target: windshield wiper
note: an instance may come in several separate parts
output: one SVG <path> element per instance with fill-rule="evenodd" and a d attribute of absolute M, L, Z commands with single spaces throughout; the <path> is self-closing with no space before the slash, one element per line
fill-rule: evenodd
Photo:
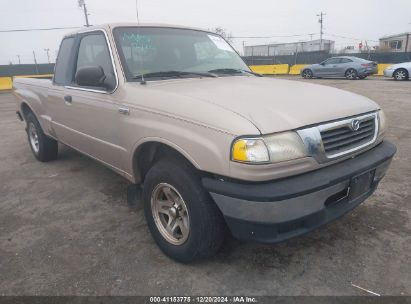
<path fill-rule="evenodd" d="M 178 77 L 194 75 L 204 77 L 212 77 L 214 78 L 218 76 L 214 74 L 209 72 L 198 72 L 178 71 L 162 71 L 158 72 L 152 72 L 134 76 L 133 79 L 141 79 L 142 83 L 146 81 L 144 79 L 148 78 L 165 77 Z"/>
<path fill-rule="evenodd" d="M 210 73 L 217 73 L 228 74 L 232 74 L 245 73 L 253 75 L 260 77 L 262 77 L 262 75 L 248 70 L 243 69 L 225 68 L 221 68 L 219 69 L 215 69 L 207 71 Z"/>

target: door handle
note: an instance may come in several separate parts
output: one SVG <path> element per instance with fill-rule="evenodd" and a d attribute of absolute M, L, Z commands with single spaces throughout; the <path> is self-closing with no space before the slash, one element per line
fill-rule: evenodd
<path fill-rule="evenodd" d="M 118 110 L 119 113 L 125 115 L 129 115 L 130 111 L 129 108 L 125 107 L 119 107 Z"/>
<path fill-rule="evenodd" d="M 64 96 L 65 103 L 67 104 L 71 104 L 72 102 L 72 96 L 68 95 Z"/>

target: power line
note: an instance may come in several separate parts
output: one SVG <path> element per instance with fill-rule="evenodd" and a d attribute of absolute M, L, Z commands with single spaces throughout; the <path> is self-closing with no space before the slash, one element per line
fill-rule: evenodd
<path fill-rule="evenodd" d="M 320 35 L 320 33 L 309 33 L 305 34 L 285 35 L 280 35 L 260 36 L 235 36 L 230 38 L 237 39 L 260 39 L 279 38 L 287 38 L 296 37 L 309 36 L 312 41 L 312 35 Z M 362 41 L 365 40 L 375 42 L 380 42 L 377 40 L 368 39 L 351 37 L 341 35 L 333 34 L 327 32 L 323 32 L 323 36 L 329 36 L 346 39 L 358 41 Z"/>
<path fill-rule="evenodd" d="M 15 32 L 25 32 L 38 31 L 42 31 L 59 30 L 74 29 L 81 28 L 79 27 L 56 27 L 54 28 L 46 28 L 28 29 L 20 29 L 4 30 L 0 30 L 0 33 Z"/>
<path fill-rule="evenodd" d="M 317 35 L 312 33 L 306 33 L 308 34 L 304 34 L 286 35 L 279 35 L 261 36 L 235 36 L 230 38 L 237 39 L 256 39 L 273 38 L 281 38 L 298 37 L 304 36 Z"/>
<path fill-rule="evenodd" d="M 346 39 L 358 41 L 366 40 L 368 41 L 379 42 L 379 40 L 366 39 L 362 39 L 353 37 L 350 37 L 339 35 L 327 33 L 324 34 L 330 36 L 334 37 Z"/>

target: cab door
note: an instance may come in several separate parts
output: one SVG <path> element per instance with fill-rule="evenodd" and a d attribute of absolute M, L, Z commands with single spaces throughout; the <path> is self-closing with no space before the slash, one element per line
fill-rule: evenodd
<path fill-rule="evenodd" d="M 59 140 L 74 148 L 115 168 L 124 170 L 124 159 L 127 155 L 126 149 L 122 147 L 119 134 L 121 129 L 120 124 L 119 105 L 115 101 L 115 92 L 118 82 L 113 61 L 106 34 L 101 29 L 77 35 L 76 42 L 73 75 L 71 85 L 66 85 L 60 94 L 56 94 L 55 98 L 58 105 L 54 113 L 54 128 Z M 102 67 L 107 81 L 111 81 L 110 87 L 92 87 L 79 85 L 76 80 L 76 76 L 81 69 L 86 67 Z"/>

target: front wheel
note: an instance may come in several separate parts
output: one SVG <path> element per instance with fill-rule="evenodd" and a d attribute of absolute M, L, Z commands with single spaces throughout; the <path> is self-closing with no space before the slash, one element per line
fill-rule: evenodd
<path fill-rule="evenodd" d="M 357 79 L 358 75 L 357 71 L 354 69 L 348 69 L 345 74 L 346 79 L 350 80 L 354 80 Z"/>
<path fill-rule="evenodd" d="M 45 162 L 50 161 L 56 159 L 58 154 L 58 142 L 44 134 L 38 121 L 32 113 L 28 113 L 26 117 L 28 141 L 33 154 L 38 161 Z"/>
<path fill-rule="evenodd" d="M 302 76 L 305 79 L 309 79 L 313 78 L 313 72 L 309 69 L 305 69 L 304 71 L 303 69 Z"/>
<path fill-rule="evenodd" d="M 210 196 L 203 188 L 200 183 L 200 178 L 196 171 L 183 160 L 163 159 L 154 165 L 147 174 L 144 181 L 143 197 L 145 216 L 151 233 L 156 243 L 165 254 L 182 263 L 186 263 L 211 256 L 218 252 L 223 242 L 225 234 L 225 225 L 222 215 Z"/>
<path fill-rule="evenodd" d="M 395 80 L 402 81 L 407 80 L 409 76 L 407 70 L 403 69 L 399 69 L 394 72 L 393 76 Z"/>

